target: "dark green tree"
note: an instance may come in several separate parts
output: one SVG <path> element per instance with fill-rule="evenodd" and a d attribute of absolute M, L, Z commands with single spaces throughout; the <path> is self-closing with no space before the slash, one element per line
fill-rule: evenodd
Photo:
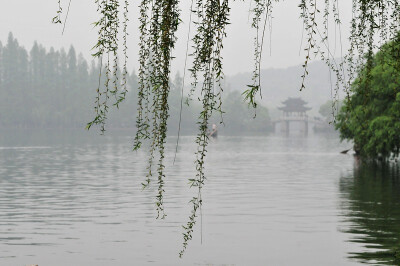
<path fill-rule="evenodd" d="M 355 151 L 365 158 L 382 158 L 386 159 L 392 156 L 396 157 L 399 155 L 400 141 L 400 37 L 398 34 L 394 40 L 383 45 L 380 50 L 374 55 L 367 55 L 366 63 L 359 73 L 351 88 L 351 96 L 345 100 L 344 104 L 338 117 L 338 121 L 336 128 L 340 130 L 341 138 L 355 141 L 354 142 Z"/>

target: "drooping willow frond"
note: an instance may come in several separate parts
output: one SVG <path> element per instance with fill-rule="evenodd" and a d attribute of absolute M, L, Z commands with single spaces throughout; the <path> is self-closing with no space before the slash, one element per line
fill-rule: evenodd
<path fill-rule="evenodd" d="M 277 2 L 280 0 L 255 0 L 255 6 L 252 10 L 253 18 L 251 26 L 256 30 L 256 35 L 254 38 L 254 66 L 252 78 L 253 83 L 251 85 L 247 85 L 248 89 L 243 92 L 244 97 L 248 104 L 254 108 L 257 108 L 256 96 L 259 91 L 261 96 L 261 74 L 260 76 L 261 66 L 262 52 L 263 48 L 266 26 L 270 17 L 271 19 L 273 5 L 272 4 L 273 1 Z"/>
<path fill-rule="evenodd" d="M 292 3 L 299 7 L 299 11 L 304 27 L 305 38 L 303 74 L 299 79 L 301 83 L 300 90 L 304 89 L 310 60 L 315 57 L 324 60 L 336 77 L 335 91 L 331 97 L 337 99 L 339 89 L 343 87 L 350 100 L 351 85 L 355 79 L 365 79 L 367 86 L 371 79 L 371 70 L 373 66 L 373 55 L 381 45 L 397 38 L 400 27 L 400 0 L 352 0 L 352 17 L 350 29 L 350 43 L 348 51 L 344 54 L 342 44 L 339 0 L 302 0 Z M 139 149 L 144 141 L 149 143 L 149 152 L 147 174 L 143 187 L 149 186 L 153 180 L 157 182 L 156 209 L 159 217 L 165 217 L 163 200 L 165 179 L 164 170 L 165 149 L 169 112 L 168 97 L 170 90 L 170 74 L 177 31 L 181 17 L 178 0 L 141 0 L 139 7 L 139 46 L 138 95 L 137 130 L 134 143 L 134 150 Z M 223 90 L 222 81 L 224 77 L 222 55 L 223 41 L 226 36 L 226 27 L 229 23 L 230 0 L 193 0 L 194 4 L 189 11 L 196 18 L 192 21 L 195 34 L 191 41 L 193 63 L 190 69 L 192 81 L 191 96 L 197 89 L 202 108 L 198 121 L 198 134 L 196 138 L 197 149 L 195 166 L 197 173 L 195 177 L 190 179 L 190 186 L 197 188 L 196 196 L 191 199 L 192 211 L 188 221 L 184 228 L 184 237 L 183 248 L 179 255 L 182 256 L 192 236 L 197 216 L 202 205 L 201 191 L 205 183 L 205 159 L 208 142 L 207 129 L 213 112 L 222 112 L 221 94 Z M 109 106 L 109 98 L 115 98 L 114 106 L 118 106 L 126 98 L 128 0 L 95 0 L 99 18 L 94 24 L 98 31 L 98 40 L 94 48 L 93 56 L 99 59 L 100 65 L 99 83 L 95 104 L 95 118 L 86 126 L 100 125 L 100 130 L 104 132 Z M 251 26 L 255 30 L 254 43 L 254 65 L 252 83 L 243 93 L 250 106 L 257 107 L 256 97 L 261 90 L 261 64 L 266 26 L 272 19 L 272 9 L 279 0 L 253 0 L 251 11 L 253 18 Z M 335 55 L 336 39 L 333 51 L 330 42 L 330 19 L 333 19 L 334 31 L 339 30 L 340 58 Z M 121 78 L 119 68 L 119 36 L 122 27 L 122 52 L 124 61 Z M 52 21 L 61 24 L 62 7 L 61 0 L 57 0 L 58 10 Z M 368 101 L 368 86 L 365 87 L 365 101 Z M 122 5 L 123 12 L 119 12 Z"/>
<path fill-rule="evenodd" d="M 98 30 L 98 39 L 93 48 L 94 52 L 92 56 L 99 59 L 100 67 L 99 79 L 95 104 L 95 111 L 96 115 L 94 119 L 86 125 L 88 130 L 93 125 L 100 125 L 101 132 L 104 133 L 105 129 L 105 123 L 110 106 L 109 100 L 112 95 L 115 100 L 111 105 L 118 107 L 121 102 L 125 100 L 127 91 L 127 84 L 126 80 L 127 70 L 127 39 L 128 31 L 127 27 L 128 19 L 128 0 L 123 0 L 123 15 L 122 30 L 123 34 L 122 53 L 123 57 L 122 74 L 122 80 L 120 80 L 119 57 L 119 51 L 120 47 L 119 38 L 119 34 L 121 27 L 120 0 L 94 0 L 97 6 L 97 10 L 100 15 L 98 20 L 93 24 Z"/>
<path fill-rule="evenodd" d="M 163 201 L 164 187 L 164 169 L 165 147 L 167 131 L 167 120 L 169 116 L 168 96 L 170 89 L 170 68 L 172 57 L 172 51 L 175 45 L 180 13 L 177 0 L 152 1 L 142 0 L 140 7 L 140 30 L 141 34 L 139 55 L 140 55 L 138 107 L 137 126 L 137 131 L 135 139 L 134 149 L 140 148 L 143 140 L 150 139 L 150 147 L 147 178 L 143 186 L 147 187 L 150 183 L 153 176 L 153 163 L 157 156 L 158 160 L 156 168 L 157 175 L 158 191 L 156 198 L 157 217 L 165 218 Z"/>
<path fill-rule="evenodd" d="M 118 58 L 117 54 L 119 46 L 118 44 L 119 18 L 119 0 L 94 0 L 98 7 L 97 11 L 101 14 L 99 20 L 94 23 L 94 26 L 98 28 L 98 40 L 96 44 L 93 48 L 95 51 L 92 56 L 100 59 L 100 71 L 103 71 L 103 60 L 105 64 L 104 68 L 105 72 L 104 90 L 102 90 L 101 77 L 102 72 L 100 72 L 95 107 L 96 116 L 93 121 L 89 122 L 87 126 L 88 130 L 94 124 L 99 125 L 102 133 L 105 131 L 105 123 L 109 107 L 108 101 L 110 97 L 110 94 L 116 94 L 117 90 L 117 80 Z M 115 79 L 114 84 L 114 88 L 110 91 L 110 83 L 113 76 Z M 113 60 L 113 66 L 111 66 L 111 60 Z M 104 55 L 106 55 L 106 60 L 103 59 Z"/>
<path fill-rule="evenodd" d="M 196 142 L 198 146 L 195 165 L 197 173 L 195 178 L 189 180 L 191 187 L 197 187 L 198 191 L 197 196 L 193 197 L 191 201 L 192 205 L 192 211 L 189 220 L 184 228 L 184 237 L 183 248 L 179 254 L 182 257 L 190 239 L 192 239 L 193 228 L 196 223 L 196 218 L 198 214 L 198 210 L 202 208 L 202 199 L 201 195 L 202 189 L 205 183 L 205 169 L 204 165 L 208 142 L 208 133 L 209 119 L 214 111 L 222 112 L 221 107 L 221 98 L 222 88 L 221 83 L 224 77 L 222 59 L 221 53 L 223 45 L 223 41 L 226 36 L 226 27 L 229 23 L 229 15 L 230 9 L 228 0 L 218 1 L 220 0 L 198 0 L 196 4 L 195 14 L 200 22 L 196 24 L 196 33 L 193 40 L 195 50 L 193 54 L 194 60 L 191 72 L 194 79 L 193 86 L 197 86 L 199 82 L 198 74 L 203 73 L 201 85 L 201 94 L 202 110 L 200 114 L 198 124 L 199 128 L 199 132 L 196 138 Z M 216 82 L 217 88 L 214 87 Z"/>
<path fill-rule="evenodd" d="M 61 4 L 61 0 L 58 0 L 58 10 L 56 12 L 56 17 L 55 15 L 52 19 L 52 23 L 57 24 L 59 23 L 60 24 L 62 23 L 61 19 L 62 9 L 63 11 Z"/>

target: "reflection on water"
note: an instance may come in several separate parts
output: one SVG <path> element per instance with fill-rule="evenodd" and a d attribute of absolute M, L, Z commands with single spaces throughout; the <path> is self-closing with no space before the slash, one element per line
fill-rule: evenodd
<path fill-rule="evenodd" d="M 206 166 L 207 182 L 203 192 L 203 244 L 200 243 L 200 224 L 196 227 L 194 237 L 183 259 L 177 257 L 182 244 L 182 225 L 186 223 L 190 210 L 189 202 L 195 190 L 189 190 L 187 179 L 194 176 L 194 137 L 182 137 L 175 165 L 172 164 L 175 140 L 171 138 L 167 146 L 165 207 L 168 217 L 163 221 L 156 220 L 154 205 L 157 185 L 143 191 L 141 187 L 146 169 L 146 151 L 131 152 L 131 132 L 109 134 L 105 137 L 72 132 L 65 135 L 55 131 L 31 132 L 0 132 L 0 265 L 95 265 L 120 266 L 153 264 L 159 265 L 357 265 L 360 260 L 393 262 L 392 250 L 399 242 L 399 183 L 397 168 L 374 168 L 362 166 L 353 170 L 353 156 L 338 153 L 350 145 L 339 143 L 338 137 L 311 136 L 307 138 L 288 138 L 276 136 L 260 137 L 220 137 L 209 145 Z M 378 244 L 385 253 L 375 253 Z M 357 259 L 348 258 L 349 254 Z"/>
<path fill-rule="evenodd" d="M 350 241 L 362 245 L 363 249 L 359 251 L 351 252 L 350 257 L 364 263 L 379 264 L 400 265 L 400 167 L 396 164 L 359 163 L 354 168 L 353 174 L 345 177 L 342 177 L 340 181 L 340 190 L 343 194 L 343 204 L 341 205 L 344 213 L 344 221 L 346 225 L 342 227 L 343 231 L 351 235 Z"/>

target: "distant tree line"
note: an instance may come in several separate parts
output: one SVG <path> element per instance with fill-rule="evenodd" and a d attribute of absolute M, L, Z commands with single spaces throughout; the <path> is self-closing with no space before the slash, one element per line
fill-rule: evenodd
<path fill-rule="evenodd" d="M 104 77 L 99 81 L 100 64 L 93 61 L 89 64 L 81 54 L 77 55 L 72 45 L 67 52 L 63 49 L 57 50 L 53 48 L 47 50 L 41 45 L 35 42 L 29 52 L 21 46 L 11 32 L 5 45 L 0 42 L 0 128 L 85 128 L 87 122 L 92 121 L 94 114 L 93 108 L 96 92 L 96 88 L 104 83 Z M 225 124 L 223 131 L 227 134 L 235 134 L 264 133 L 271 130 L 270 119 L 266 107 L 260 107 L 257 111 L 258 119 L 252 119 L 254 111 L 248 109 L 247 104 L 243 102 L 241 95 L 237 92 L 232 92 L 223 97 L 227 99 L 223 107 L 226 112 L 223 116 Z M 107 123 L 109 128 L 134 128 L 137 107 L 136 98 L 138 85 L 136 74 L 133 72 L 127 75 L 128 92 L 126 101 L 120 104 L 118 112 L 111 110 Z M 178 127 L 180 110 L 182 78 L 178 73 L 171 83 L 171 92 L 169 96 L 170 107 L 169 130 L 173 135 Z M 200 109 L 197 103 L 191 102 L 190 107 L 184 104 L 182 115 L 182 134 L 191 134 L 196 132 L 196 119 Z M 216 114 L 213 120 L 217 125 L 221 119 Z"/>
<path fill-rule="evenodd" d="M 49 128 L 84 127 L 86 122 L 92 117 L 90 106 L 94 96 L 93 91 L 97 88 L 99 73 L 99 65 L 93 62 L 89 65 L 82 55 L 77 56 L 72 45 L 67 53 L 64 49 L 56 50 L 52 48 L 48 51 L 42 46 L 35 42 L 32 48 L 29 52 L 17 42 L 10 32 L 6 45 L 0 44 L 0 127 L 36 128 Z M 134 87 L 134 75 L 128 75 L 130 87 Z"/>

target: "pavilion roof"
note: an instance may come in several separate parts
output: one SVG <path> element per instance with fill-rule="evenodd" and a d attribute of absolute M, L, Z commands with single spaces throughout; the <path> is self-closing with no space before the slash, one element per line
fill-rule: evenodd
<path fill-rule="evenodd" d="M 294 98 L 290 97 L 281 103 L 284 105 L 282 107 L 278 107 L 278 109 L 283 111 L 286 112 L 305 112 L 312 109 L 312 108 L 305 106 L 308 103 L 306 102 L 300 98 Z"/>

